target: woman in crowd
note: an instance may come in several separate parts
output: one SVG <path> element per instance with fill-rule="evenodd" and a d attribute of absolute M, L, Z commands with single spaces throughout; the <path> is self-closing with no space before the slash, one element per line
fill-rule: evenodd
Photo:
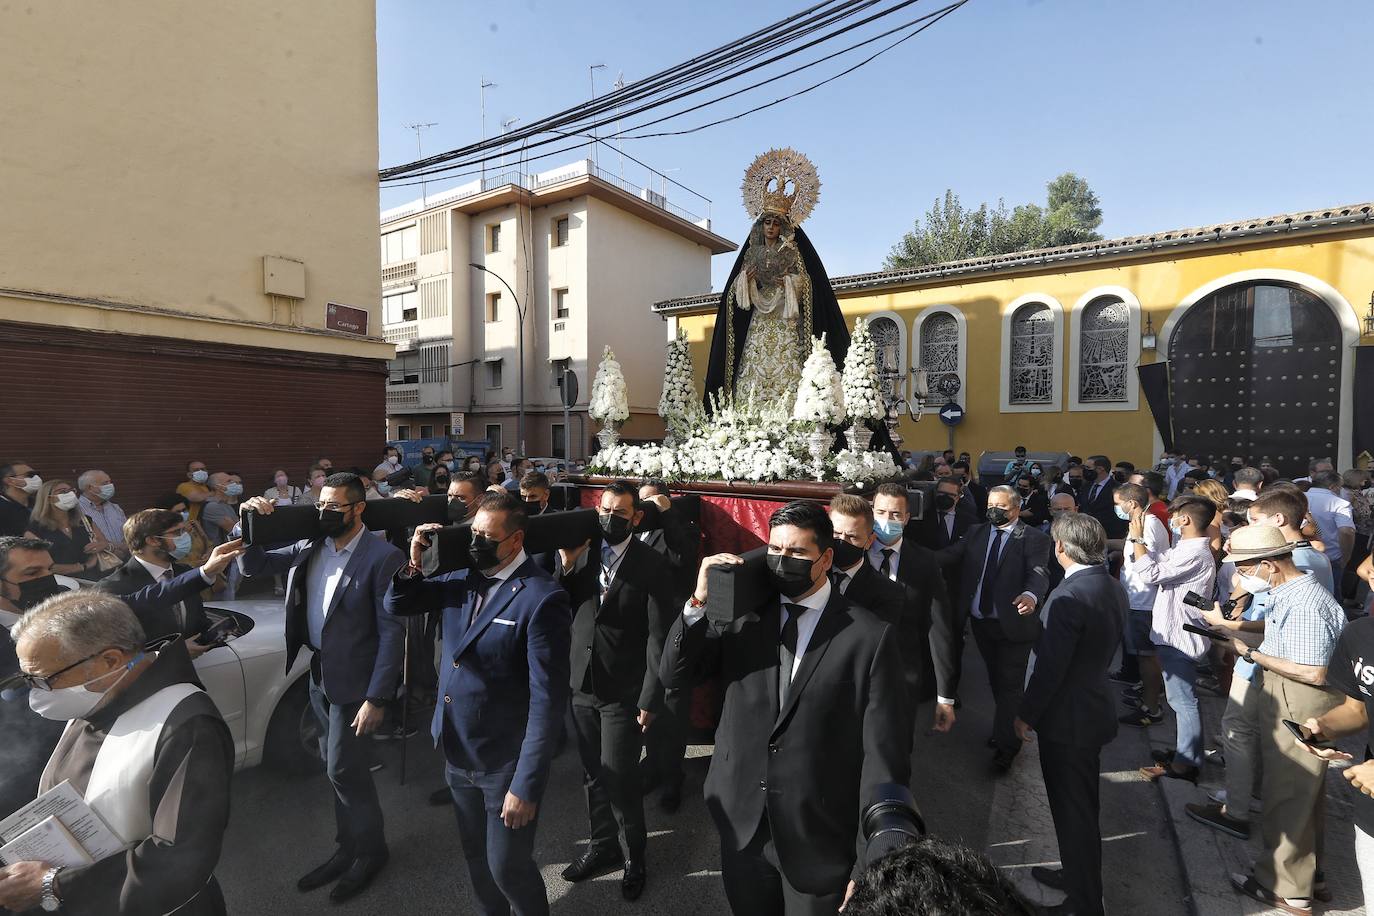
<path fill-rule="evenodd" d="M 431 476 L 429 487 L 430 494 L 447 493 L 451 479 L 451 475 L 447 466 L 443 464 L 439 464 L 435 468 Z"/>
<path fill-rule="evenodd" d="M 189 503 L 179 494 L 173 493 L 158 501 L 156 506 L 180 513 L 187 522 L 187 529 L 193 538 L 190 552 L 179 561 L 191 567 L 200 567 L 208 557 L 212 547 L 210 540 L 198 520 L 189 518 Z"/>
<path fill-rule="evenodd" d="M 53 544 L 50 552 L 54 561 L 53 573 L 92 579 L 100 578 L 98 552 L 110 546 L 96 528 L 94 539 L 84 525 L 75 488 L 66 480 L 54 479 L 43 483 L 34 498 L 33 507 L 26 536 L 40 538 Z"/>
<path fill-rule="evenodd" d="M 309 488 L 299 495 L 296 501 L 297 505 L 308 505 L 313 506 L 317 504 L 327 475 L 324 469 L 319 464 L 311 465 L 308 475 Z"/>
<path fill-rule="evenodd" d="M 302 492 L 300 488 L 290 484 L 289 477 L 285 469 L 277 469 L 273 476 L 273 486 L 264 492 L 264 497 L 270 499 L 278 506 L 289 506 L 297 503 Z"/>
<path fill-rule="evenodd" d="M 1209 539 L 1213 552 L 1220 556 L 1224 540 L 1220 525 L 1222 514 L 1227 507 L 1230 495 L 1225 486 L 1215 479 L 1208 478 L 1197 481 L 1193 489 L 1195 494 L 1210 501 L 1216 507 L 1216 514 L 1207 530 Z"/>
<path fill-rule="evenodd" d="M 492 485 L 503 485 L 505 478 L 505 469 L 500 461 L 491 461 L 486 468 L 488 483 Z"/>

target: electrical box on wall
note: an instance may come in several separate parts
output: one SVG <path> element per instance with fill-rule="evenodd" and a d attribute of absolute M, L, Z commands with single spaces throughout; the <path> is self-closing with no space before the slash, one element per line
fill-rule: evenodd
<path fill-rule="evenodd" d="M 302 261 L 272 256 L 263 256 L 263 281 L 265 294 L 303 300 L 306 296 L 305 275 L 305 266 Z"/>

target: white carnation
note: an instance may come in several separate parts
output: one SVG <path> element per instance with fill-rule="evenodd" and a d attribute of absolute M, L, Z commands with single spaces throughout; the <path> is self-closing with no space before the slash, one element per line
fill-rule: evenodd
<path fill-rule="evenodd" d="M 885 412 L 877 369 L 876 349 L 866 319 L 860 318 L 856 321 L 853 337 L 844 361 L 842 385 L 845 415 L 852 421 L 879 420 L 885 416 Z"/>

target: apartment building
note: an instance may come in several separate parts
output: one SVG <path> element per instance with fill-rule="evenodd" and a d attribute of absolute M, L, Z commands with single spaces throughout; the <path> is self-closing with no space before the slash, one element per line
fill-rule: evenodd
<path fill-rule="evenodd" d="M 381 213 L 382 335 L 398 348 L 389 373 L 386 401 L 388 434 L 392 439 L 450 436 L 541 456 L 564 456 L 565 423 L 559 382 L 565 367 L 577 376 L 579 393 L 570 417 L 571 458 L 585 457 L 597 428 L 586 416 L 590 381 L 605 345 L 612 346 L 624 368 L 633 414 L 622 433 L 630 438 L 662 435 L 656 408 L 662 381 L 667 324 L 642 303 L 709 291 L 711 257 L 737 247 L 711 231 L 709 218 L 669 203 L 664 194 L 632 185 L 587 159 L 541 173 L 505 172 Z M 524 404 L 524 429 L 520 428 L 520 404 Z"/>

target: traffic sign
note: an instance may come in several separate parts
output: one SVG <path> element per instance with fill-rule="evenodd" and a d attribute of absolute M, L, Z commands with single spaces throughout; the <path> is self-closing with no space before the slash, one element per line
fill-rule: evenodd
<path fill-rule="evenodd" d="M 940 408 L 939 413 L 939 418 L 945 425 L 953 427 L 958 425 L 964 417 L 965 412 L 963 408 L 956 403 L 949 403 Z"/>

